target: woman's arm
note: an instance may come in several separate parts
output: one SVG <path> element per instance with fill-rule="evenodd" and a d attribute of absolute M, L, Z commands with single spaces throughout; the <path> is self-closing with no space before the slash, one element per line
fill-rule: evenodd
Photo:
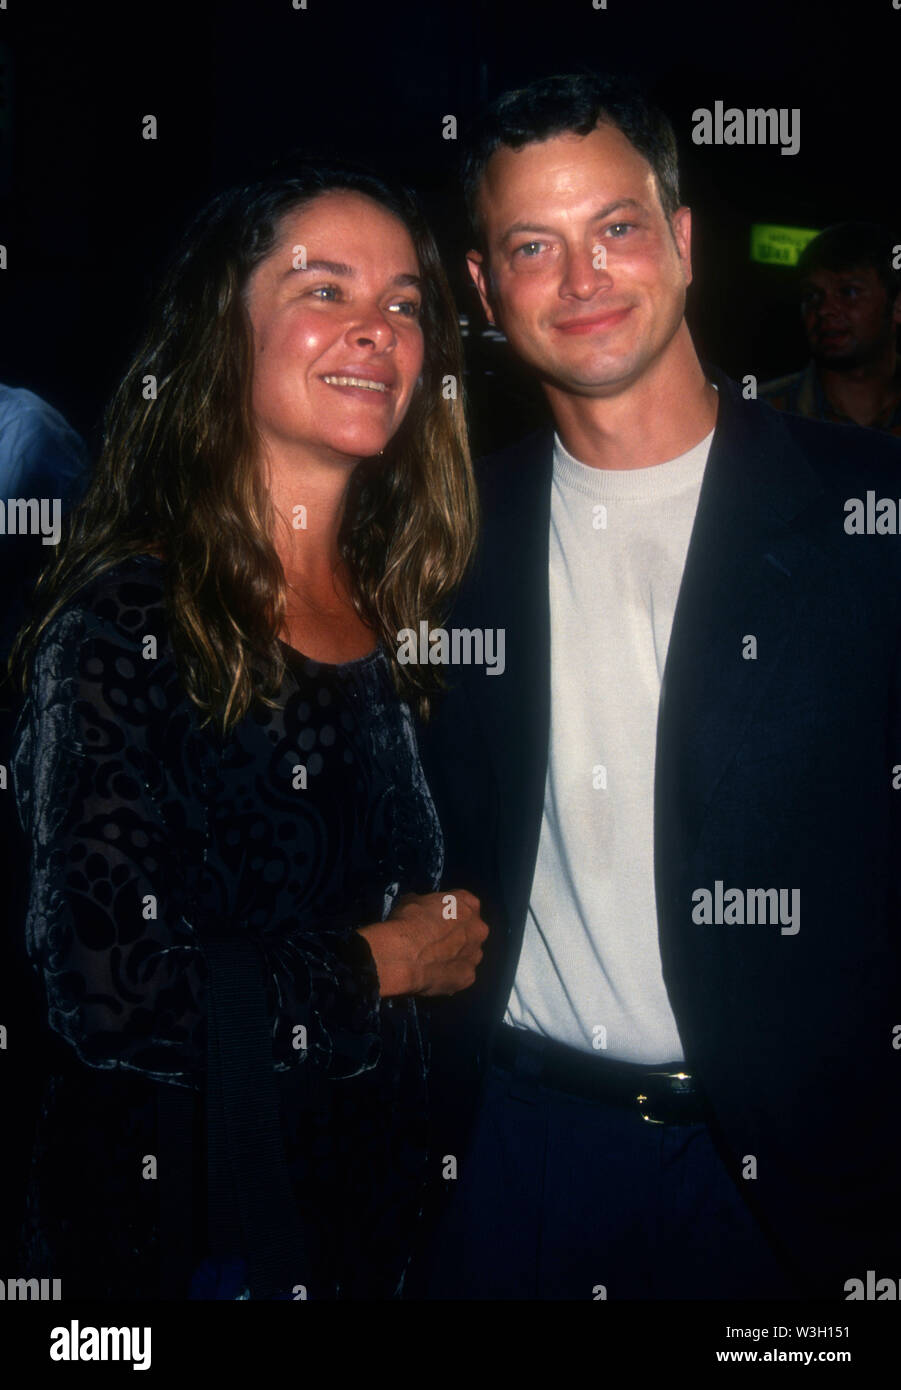
<path fill-rule="evenodd" d="M 383 997 L 405 994 L 451 995 L 474 984 L 476 969 L 482 958 L 482 944 L 488 934 L 488 928 L 481 918 L 479 900 L 465 889 L 421 895 L 407 894 L 399 900 L 394 910 L 384 922 L 360 928 L 358 933 L 366 938 L 375 961 Z"/>
<path fill-rule="evenodd" d="M 203 946 L 205 932 L 223 936 L 247 934 L 242 921 L 206 921 L 199 915 L 191 874 L 203 856 L 204 832 L 198 802 L 202 746 L 169 657 L 144 660 L 144 636 L 90 610 L 77 607 L 51 622 L 37 652 L 28 699 L 16 736 L 12 769 L 20 817 L 30 841 L 31 884 L 26 925 L 28 954 L 44 977 L 51 1025 L 91 1067 L 133 1069 L 156 1079 L 196 1087 L 205 1064 L 207 969 Z M 370 951 L 360 932 L 309 932 L 276 922 L 254 940 L 263 960 L 272 1008 L 273 1065 L 286 1070 L 308 1060 L 333 1076 L 350 1076 L 375 1066 L 380 1050 L 378 978 Z M 141 677 L 141 699 L 129 698 L 124 687 Z"/>

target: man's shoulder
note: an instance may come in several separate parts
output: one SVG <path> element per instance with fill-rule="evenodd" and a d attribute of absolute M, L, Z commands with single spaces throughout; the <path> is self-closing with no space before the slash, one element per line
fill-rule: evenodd
<path fill-rule="evenodd" d="M 545 426 L 512 443 L 479 458 L 475 465 L 475 473 L 483 505 L 490 505 L 500 493 L 505 493 L 518 477 L 521 481 L 525 472 L 532 476 L 545 470 L 549 473 L 553 450 L 554 427 Z"/>
<path fill-rule="evenodd" d="M 796 372 L 784 375 L 761 384 L 758 388 L 758 398 L 771 402 L 792 396 L 799 391 L 805 377 L 805 369 Z"/>
<path fill-rule="evenodd" d="M 788 433 L 794 446 L 801 450 L 825 487 L 831 485 L 845 489 L 852 484 L 862 486 L 865 479 L 869 486 L 889 486 L 901 497 L 901 439 L 881 431 L 864 428 L 858 425 L 833 423 L 778 411 L 777 416 L 780 427 Z M 773 408 L 763 400 L 760 407 L 768 413 Z"/>
<path fill-rule="evenodd" d="M 43 398 L 25 388 L 12 387 L 0 382 L 0 430 L 6 429 L 9 425 L 23 422 L 36 425 L 48 422 L 62 421 L 63 417 Z"/>
<path fill-rule="evenodd" d="M 513 468 L 519 467 L 525 460 L 543 459 L 552 452 L 554 431 L 552 426 L 546 425 L 511 443 L 478 458 L 475 465 L 477 475 L 486 479 L 493 478 Z"/>
<path fill-rule="evenodd" d="M 760 401 L 747 403 L 769 426 L 769 432 L 757 437 L 757 445 L 772 446 L 775 466 L 767 472 L 768 486 L 778 491 L 783 472 L 790 491 L 803 478 L 804 510 L 802 524 L 812 539 L 841 567 L 844 583 L 874 585 L 894 608 L 901 571 L 901 549 L 888 538 L 901 533 L 901 440 L 884 432 L 818 420 L 779 411 Z M 887 505 L 880 511 L 893 522 L 881 521 L 878 532 L 872 520 L 883 498 Z M 852 530 L 850 517 L 872 518 Z"/>
<path fill-rule="evenodd" d="M 797 466 L 824 491 L 835 489 L 847 494 L 856 487 L 891 486 L 901 497 L 901 439 L 882 431 L 819 419 L 785 410 L 759 393 L 755 399 L 745 399 L 740 384 L 718 369 L 715 379 L 726 395 L 729 406 L 729 436 L 740 449 L 746 440 L 752 451 L 747 456 L 748 466 L 757 470 L 761 449 L 768 457 L 779 460 L 778 469 L 765 473 L 769 485 L 778 486 L 780 476 L 795 477 Z"/>
<path fill-rule="evenodd" d="M 82 439 L 59 412 L 45 400 L 24 388 L 15 388 L 0 384 L 0 474 L 2 485 L 8 494 L 39 495 L 43 492 L 57 496 L 71 504 L 86 485 L 89 463 L 88 452 Z"/>

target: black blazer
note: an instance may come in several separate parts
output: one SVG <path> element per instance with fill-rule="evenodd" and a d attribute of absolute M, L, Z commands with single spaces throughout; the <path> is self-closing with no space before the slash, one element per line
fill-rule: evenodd
<path fill-rule="evenodd" d="M 716 1133 L 744 1194 L 813 1289 L 843 1299 L 845 1279 L 866 1276 L 901 1278 L 898 1193 L 901 990 L 899 986 L 900 789 L 893 789 L 893 767 L 901 762 L 899 682 L 901 535 L 847 535 L 845 501 L 852 497 L 901 498 L 901 442 L 867 431 L 779 414 L 762 402 L 745 400 L 736 384 L 715 368 L 706 369 L 720 391 L 719 413 L 680 589 L 661 691 L 655 779 L 655 870 L 661 966 L 690 1067 L 700 1076 L 716 1111 Z M 432 1007 L 437 1154 L 463 1155 L 479 1084 L 516 970 L 538 845 L 548 754 L 550 683 L 548 552 L 553 435 L 548 429 L 493 457 L 480 467 L 483 530 L 478 558 L 445 626 L 505 628 L 506 670 L 492 677 L 480 666 L 447 667 L 448 689 L 419 738 L 446 839 L 445 885 L 477 892 L 492 930 L 476 986 Z M 779 888 L 800 891 L 800 930 L 791 936 L 775 925 L 696 924 L 692 893 L 718 881 L 728 888 Z M 757 638 L 757 659 L 744 659 L 748 635 Z"/>

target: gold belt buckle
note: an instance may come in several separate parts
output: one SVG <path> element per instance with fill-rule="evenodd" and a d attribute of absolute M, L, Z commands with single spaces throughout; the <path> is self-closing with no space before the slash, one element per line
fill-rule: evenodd
<path fill-rule="evenodd" d="M 670 1094 L 678 1094 L 692 1090 L 692 1078 L 691 1074 L 680 1071 L 678 1072 L 663 1072 L 649 1073 L 650 1076 L 668 1077 L 672 1083 L 668 1089 Z M 635 1096 L 643 1121 L 654 1124 L 664 1124 L 668 1121 L 656 1119 L 640 1107 L 644 1105 L 649 1105 L 649 1097 L 642 1093 Z"/>

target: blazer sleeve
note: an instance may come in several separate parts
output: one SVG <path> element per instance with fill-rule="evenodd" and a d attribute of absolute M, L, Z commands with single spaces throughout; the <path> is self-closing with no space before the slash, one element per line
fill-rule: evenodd
<path fill-rule="evenodd" d="M 204 743 L 186 703 L 172 660 L 147 663 L 146 700 L 126 699 L 121 685 L 143 665 L 141 640 L 91 610 L 71 608 L 51 621 L 36 651 L 29 691 L 15 734 L 12 769 L 18 812 L 28 840 L 30 880 L 25 929 L 28 955 L 44 980 L 50 1025 L 90 1067 L 130 1069 L 155 1080 L 200 1089 L 206 1064 L 208 967 L 203 937 L 226 939 L 250 935 L 262 959 L 271 1026 L 273 1068 L 284 1071 L 309 1065 L 334 1077 L 349 1077 L 376 1066 L 380 1051 L 378 978 L 368 944 L 358 931 L 302 931 L 290 921 L 270 923 L 266 934 L 250 934 L 242 921 L 206 921 L 195 892 L 196 864 L 203 858 L 203 817 L 195 803 Z"/>

